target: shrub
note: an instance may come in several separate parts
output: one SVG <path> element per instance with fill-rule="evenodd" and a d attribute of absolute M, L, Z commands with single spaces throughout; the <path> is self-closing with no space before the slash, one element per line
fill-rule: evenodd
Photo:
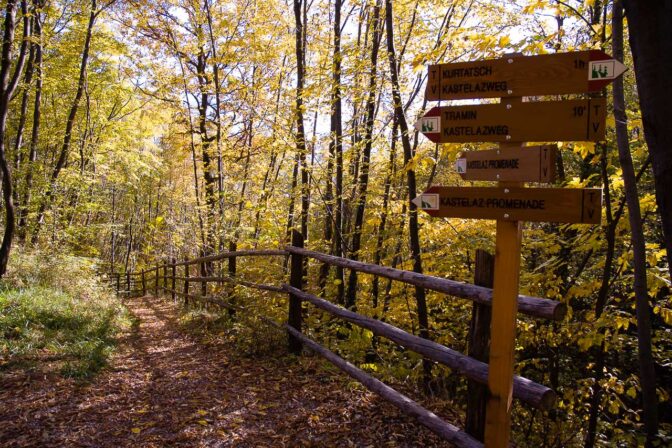
<path fill-rule="evenodd" d="M 41 363 L 55 366 L 66 376 L 87 377 L 100 370 L 105 364 L 115 345 L 119 332 L 129 327 L 130 321 L 125 309 L 106 287 L 100 284 L 94 271 L 95 263 L 84 258 L 65 256 L 47 257 L 40 253 L 20 254 L 14 255 L 8 276 L 0 283 L 0 367 L 5 368 L 20 366 L 29 367 Z"/>

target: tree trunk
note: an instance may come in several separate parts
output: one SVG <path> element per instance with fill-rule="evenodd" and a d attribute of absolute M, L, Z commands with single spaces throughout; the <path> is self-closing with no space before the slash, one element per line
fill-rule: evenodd
<path fill-rule="evenodd" d="M 204 3 L 212 54 L 212 64 L 215 100 L 215 119 L 216 133 L 215 138 L 217 162 L 217 182 L 218 202 L 220 218 L 220 225 L 224 215 L 223 190 L 223 163 L 221 147 L 221 89 L 219 75 L 219 65 L 216 41 L 214 37 L 212 16 L 210 8 L 210 0 L 205 0 Z"/>
<path fill-rule="evenodd" d="M 24 88 L 19 115 L 19 121 L 17 127 L 14 149 L 14 158 L 15 162 L 14 169 L 16 171 L 22 169 L 24 156 L 23 154 L 24 136 L 25 127 L 27 119 L 27 115 L 30 96 L 30 86 L 32 83 L 34 71 L 35 53 L 35 46 L 31 44 L 23 82 Z M 21 209 L 18 205 L 18 188 L 14 188 L 14 199 L 19 210 Z"/>
<path fill-rule="evenodd" d="M 35 1 L 34 15 L 35 14 L 33 23 L 34 29 L 33 42 L 30 44 L 34 47 L 35 55 L 34 65 L 35 87 L 35 95 L 33 109 L 33 119 L 28 158 L 26 166 L 24 192 L 19 215 L 18 226 L 18 237 L 21 244 L 25 243 L 28 230 L 27 227 L 27 217 L 32 195 L 34 165 L 37 158 L 37 147 L 39 139 L 39 134 L 41 122 L 41 102 L 43 81 L 42 72 L 42 16 L 41 9 L 43 6 L 43 1 Z"/>
<path fill-rule="evenodd" d="M 306 159 L 306 147 L 303 110 L 304 108 L 303 95 L 305 75 L 305 23 L 302 23 L 302 8 L 306 8 L 303 4 L 304 0 L 294 0 L 295 30 L 295 47 L 297 62 L 296 103 L 295 115 L 296 127 L 296 133 L 295 137 L 298 160 L 297 164 L 300 171 L 301 185 L 301 204 L 300 231 L 304 238 L 308 240 L 308 231 L 307 227 L 308 219 L 309 197 L 308 169 Z"/>
<path fill-rule="evenodd" d="M 407 167 L 413 156 L 409 135 L 409 131 L 404 112 L 400 93 L 398 72 L 394 46 L 392 0 L 385 0 L 385 13 L 387 33 L 387 46 L 390 69 L 390 74 L 392 83 L 394 107 L 401 133 L 401 138 L 404 155 L 404 163 Z M 409 233 L 411 254 L 414 272 L 422 273 L 421 249 L 419 238 L 418 211 L 416 206 L 412 201 L 417 196 L 415 170 L 407 169 L 407 176 L 409 208 Z M 430 339 L 425 289 L 416 285 L 416 299 L 420 337 Z M 424 358 L 423 363 L 425 388 L 427 389 L 431 371 L 431 363 Z"/>
<path fill-rule="evenodd" d="M 71 144 L 73 130 L 80 101 L 83 94 L 86 81 L 86 75 L 92 35 L 94 24 L 97 17 L 97 0 L 91 0 L 90 7 L 90 13 L 81 60 L 78 83 L 76 93 L 70 108 L 69 114 L 67 119 L 64 138 L 56 164 L 51 175 L 50 183 L 39 208 L 35 229 L 31 239 L 32 244 L 36 243 L 39 235 L 39 231 L 44 218 L 44 214 L 52 198 L 55 185 L 61 171 L 66 164 Z"/>
<path fill-rule="evenodd" d="M 616 135 L 625 193 L 629 213 L 630 235 L 633 252 L 634 284 L 638 338 L 638 350 L 644 426 L 647 434 L 647 445 L 652 447 L 658 431 L 657 398 L 654 362 L 652 352 L 652 335 L 650 315 L 651 311 L 648 294 L 647 282 L 645 241 L 635 172 L 629 145 L 623 78 L 619 77 L 614 81 L 613 88 Z M 621 0 L 615 0 L 613 8 L 613 21 L 612 25 L 614 58 L 623 61 L 623 21 Z M 667 10 L 668 17 L 672 17 L 672 10 Z M 671 182 L 665 187 L 669 190 Z"/>
<path fill-rule="evenodd" d="M 338 226 L 339 232 L 334 240 L 336 224 L 336 209 L 340 210 L 340 205 L 334 203 L 340 201 L 340 195 L 335 200 L 333 182 L 334 166 L 336 159 L 336 154 L 342 152 L 342 128 L 341 77 L 341 51 L 340 47 L 341 31 L 341 0 L 334 0 L 334 44 L 332 64 L 332 83 L 330 133 L 329 153 L 328 157 L 325 193 L 326 212 L 324 234 L 325 242 L 330 245 L 331 253 L 334 254 L 336 245 L 340 237 L 340 222 Z M 320 289 L 324 292 L 329 271 L 329 266 L 324 263 L 321 267 L 319 281 Z M 338 278 L 340 288 L 342 291 L 342 278 Z M 336 299 L 340 300 L 341 296 Z"/>
<path fill-rule="evenodd" d="M 377 231 L 376 246 L 374 257 L 374 264 L 380 265 L 385 251 L 384 244 L 388 214 L 388 210 L 393 176 L 396 172 L 396 149 L 398 125 L 397 125 L 396 114 L 393 119 L 392 132 L 392 139 L 388 166 L 384 183 L 384 187 L 383 200 L 380 221 Z M 379 296 L 379 290 L 380 278 L 376 276 L 372 280 L 372 304 L 374 309 L 378 308 Z"/>
<path fill-rule="evenodd" d="M 271 155 L 268 168 L 265 174 L 255 216 L 254 234 L 254 246 L 257 247 L 260 230 L 260 224 L 261 212 L 266 210 L 268 200 L 271 196 L 277 182 L 277 171 L 273 181 L 273 172 L 276 168 L 276 163 L 279 171 L 285 156 L 285 149 L 283 149 L 282 156 L 278 164 L 278 153 L 275 148 L 272 148 Z M 271 140 L 274 140 L 276 136 L 278 113 L 280 104 L 284 74 L 287 56 L 284 55 L 282 61 L 277 87 L 271 135 Z"/>
<path fill-rule="evenodd" d="M 7 120 L 9 109 L 9 104 L 23 70 L 27 41 L 27 36 L 30 30 L 25 1 L 21 3 L 24 16 L 24 40 L 21 46 L 21 52 L 15 66 L 15 73 L 10 77 L 13 53 L 12 48 L 14 41 L 16 11 L 17 7 L 16 0 L 8 0 L 5 9 L 4 29 L 1 55 L 0 60 L 0 169 L 2 176 L 3 197 L 5 204 L 5 226 L 3 238 L 0 248 L 0 278 L 6 273 L 15 227 L 15 214 L 13 200 L 13 190 L 11 170 L 7 162 L 5 145 L 7 130 Z"/>
<path fill-rule="evenodd" d="M 372 146 L 375 112 L 378 56 L 380 43 L 381 24 L 380 17 L 381 2 L 376 0 L 370 25 L 372 29 L 370 68 L 368 91 L 366 106 L 366 116 L 364 146 L 361 156 L 359 171 L 354 228 L 350 251 L 350 258 L 358 261 L 361 247 L 361 240 L 369 178 L 370 158 Z M 352 270 L 349 276 L 345 304 L 348 309 L 356 309 L 357 272 Z"/>
<path fill-rule="evenodd" d="M 672 189 L 672 130 L 669 126 L 668 108 L 672 101 L 672 79 L 669 75 L 672 71 L 672 7 L 668 1 L 650 0 L 623 0 L 628 21 L 629 37 L 634 63 L 645 137 L 652 161 L 657 203 L 663 230 L 665 248 L 667 253 L 668 271 L 672 262 Z"/>
<path fill-rule="evenodd" d="M 198 129 L 200 140 L 203 177 L 204 181 L 203 184 L 204 196 L 206 207 L 206 216 L 204 222 L 205 230 L 204 244 L 202 248 L 202 256 L 210 256 L 214 251 L 216 244 L 214 236 L 214 221 L 217 214 L 217 197 L 216 199 L 217 180 L 213 174 L 213 160 L 210 150 L 212 139 L 208 134 L 207 123 L 207 113 L 209 101 L 209 92 L 211 88 L 210 76 L 206 73 L 207 63 L 207 59 L 206 50 L 201 46 L 197 58 L 197 75 L 200 93 L 200 103 L 198 109 L 199 116 L 198 121 Z M 206 274 L 211 274 L 211 266 L 208 265 Z"/>

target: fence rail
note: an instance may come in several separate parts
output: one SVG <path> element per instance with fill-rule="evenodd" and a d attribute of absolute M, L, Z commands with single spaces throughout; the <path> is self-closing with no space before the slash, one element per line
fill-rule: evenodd
<path fill-rule="evenodd" d="M 444 421 L 412 400 L 364 372 L 303 334 L 302 303 L 307 302 L 325 312 L 368 330 L 426 358 L 444 365 L 456 373 L 479 385 L 487 385 L 489 369 L 487 363 L 463 354 L 430 340 L 409 333 L 388 323 L 350 311 L 304 290 L 304 272 L 306 259 L 310 258 L 330 266 L 337 266 L 421 287 L 474 302 L 474 318 L 492 305 L 492 288 L 337 257 L 305 249 L 302 236 L 294 231 L 291 245 L 279 250 L 241 250 L 181 261 L 174 260 L 139 272 L 111 275 L 110 280 L 120 296 L 145 295 L 152 288 L 157 296 L 162 292 L 169 294 L 175 301 L 178 296 L 187 304 L 191 301 L 213 304 L 234 311 L 248 309 L 228 302 L 219 295 L 207 295 L 208 283 L 237 285 L 275 293 L 287 293 L 289 298 L 287 324 L 280 324 L 265 316 L 258 316 L 263 321 L 287 333 L 289 351 L 299 354 L 304 346 L 323 357 L 373 391 L 442 437 L 461 447 L 480 447 L 485 419 L 485 406 L 483 400 L 487 400 L 487 393 L 482 393 L 479 400 L 468 400 L 467 427 L 468 433 Z M 289 284 L 273 285 L 261 284 L 234 277 L 237 257 L 269 257 L 290 256 Z M 547 387 L 516 375 L 513 381 L 513 397 L 537 409 L 548 410 L 554 406 L 556 393 Z M 518 299 L 520 312 L 534 317 L 555 320 L 562 319 L 567 312 L 564 304 L 549 299 L 520 295 Z M 472 343 L 483 346 L 489 330 L 489 319 L 473 319 L 470 334 Z M 212 275 L 211 262 L 229 260 L 229 276 Z M 200 275 L 191 277 L 190 266 L 199 265 Z M 201 294 L 191 293 L 191 286 L 201 285 Z"/>

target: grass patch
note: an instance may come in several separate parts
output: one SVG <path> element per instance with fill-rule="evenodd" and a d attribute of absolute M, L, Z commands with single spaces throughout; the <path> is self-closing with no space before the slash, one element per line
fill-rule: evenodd
<path fill-rule="evenodd" d="M 39 263 L 45 258 L 32 256 L 19 256 L 15 268 L 0 286 L 0 369 L 46 367 L 58 370 L 64 376 L 80 378 L 90 377 L 105 366 L 121 331 L 131 328 L 131 320 L 126 310 L 114 296 L 98 283 L 92 264 L 87 260 L 70 257 L 52 258 L 49 262 Z M 22 275 L 16 275 L 17 264 Z"/>

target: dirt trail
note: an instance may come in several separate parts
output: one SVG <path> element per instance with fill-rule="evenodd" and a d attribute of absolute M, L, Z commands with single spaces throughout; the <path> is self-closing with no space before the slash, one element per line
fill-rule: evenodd
<path fill-rule="evenodd" d="M 169 447 L 328 447 L 332 446 L 417 447 L 447 446 L 427 430 L 368 392 L 345 388 L 342 375 L 325 372 L 316 358 L 304 359 L 299 363 L 288 358 L 234 358 L 234 348 L 218 345 L 204 345 L 176 330 L 176 310 L 171 302 L 150 297 L 129 300 L 127 306 L 140 322 L 136 330 L 123 341 L 110 366 L 91 383 L 83 385 L 51 374 L 27 373 L 18 370 L 0 373 L 0 447 Z"/>

